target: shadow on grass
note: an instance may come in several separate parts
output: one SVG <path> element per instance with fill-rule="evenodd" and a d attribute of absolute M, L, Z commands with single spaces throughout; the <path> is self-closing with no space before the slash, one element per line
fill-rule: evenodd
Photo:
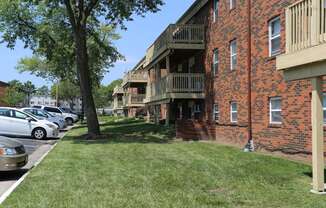
<path fill-rule="evenodd" d="M 302 173 L 306 176 L 310 177 L 311 179 L 313 176 L 312 171 L 310 171 Z M 326 169 L 324 169 L 324 178 L 326 184 Z"/>
<path fill-rule="evenodd" d="M 142 120 L 128 119 L 127 120 L 109 121 L 101 125 L 102 135 L 100 139 L 96 140 L 87 140 L 82 137 L 84 136 L 66 136 L 64 140 L 71 140 L 75 143 L 80 144 L 94 144 L 117 143 L 143 143 L 141 144 L 150 143 L 157 143 L 161 144 L 170 143 L 175 137 L 175 132 L 174 127 L 168 127 L 162 126 L 146 123 Z M 74 129 L 82 128 L 84 127 L 77 127 Z"/>

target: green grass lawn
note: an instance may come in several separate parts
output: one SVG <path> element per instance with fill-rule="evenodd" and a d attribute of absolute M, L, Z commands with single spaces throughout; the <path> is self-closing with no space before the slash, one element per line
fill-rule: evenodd
<path fill-rule="evenodd" d="M 108 208 L 112 207 L 167 208 L 238 207 L 264 208 L 269 207 L 326 207 L 326 197 L 309 194 L 311 179 L 311 168 L 306 165 L 255 153 L 244 153 L 237 149 L 208 143 L 173 141 L 173 129 L 153 125 L 134 120 L 128 120 L 115 122 L 111 119 L 105 119 L 106 123 L 101 127 L 108 139 L 100 141 L 85 141 L 77 138 L 85 132 L 84 128 L 75 129 L 66 136 L 38 167 L 34 169 L 22 184 L 5 202 L 2 207 L 23 208 L 29 207 L 60 208 Z"/>

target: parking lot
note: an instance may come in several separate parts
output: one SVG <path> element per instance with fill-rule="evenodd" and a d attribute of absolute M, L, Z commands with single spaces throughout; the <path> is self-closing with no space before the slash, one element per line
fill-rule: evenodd
<path fill-rule="evenodd" d="M 41 140 L 37 140 L 30 138 L 14 138 L 23 144 L 29 156 L 29 160 L 27 165 L 22 169 L 17 171 L 4 172 L 0 172 L 0 198 L 9 189 L 27 172 L 34 166 L 36 162 L 40 160 L 51 148 L 52 147 L 57 143 L 58 139 Z M 63 137 L 67 131 L 66 129 L 65 131 L 61 131 L 59 135 L 59 139 Z"/>

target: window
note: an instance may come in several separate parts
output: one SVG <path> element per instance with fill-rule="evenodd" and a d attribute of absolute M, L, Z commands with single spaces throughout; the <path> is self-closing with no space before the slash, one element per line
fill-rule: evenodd
<path fill-rule="evenodd" d="M 236 6 L 236 0 L 230 0 L 230 10 L 235 8 Z"/>
<path fill-rule="evenodd" d="M 217 19 L 219 14 L 218 15 L 219 5 L 219 0 L 212 0 L 214 1 L 213 6 L 213 20 L 215 23 Z"/>
<path fill-rule="evenodd" d="M 218 49 L 215 49 L 213 52 L 213 74 L 216 75 L 218 74 L 219 62 L 219 58 Z"/>
<path fill-rule="evenodd" d="M 323 115 L 324 121 L 324 125 L 326 125 L 326 93 L 324 93 L 323 96 L 323 111 L 324 117 Z"/>
<path fill-rule="evenodd" d="M 213 109 L 213 120 L 218 121 L 219 121 L 219 108 L 218 104 L 214 104 Z"/>
<path fill-rule="evenodd" d="M 18 111 L 14 111 L 15 116 L 13 117 L 20 119 L 25 119 L 29 117 L 28 115 Z"/>
<path fill-rule="evenodd" d="M 280 19 L 281 18 L 277 17 L 269 21 L 269 54 L 270 56 L 274 56 L 280 53 L 280 48 L 281 34 L 281 26 Z"/>
<path fill-rule="evenodd" d="M 62 112 L 58 109 L 56 108 L 46 107 L 43 109 L 49 112 L 62 114 Z"/>
<path fill-rule="evenodd" d="M 236 123 L 237 121 L 238 114 L 237 103 L 235 102 L 231 102 L 231 115 L 230 113 L 231 117 L 231 121 L 232 123 Z"/>
<path fill-rule="evenodd" d="M 272 97 L 274 98 L 270 98 L 270 123 L 273 124 L 280 124 L 282 123 L 282 119 L 281 112 L 282 112 L 281 107 L 281 98 L 279 97 Z"/>
<path fill-rule="evenodd" d="M 0 109 L 0 116 L 8 117 L 12 117 L 12 111 L 8 109 Z"/>
<path fill-rule="evenodd" d="M 234 70 L 236 68 L 237 62 L 237 47 L 236 40 L 234 40 L 230 42 L 230 58 L 231 70 Z"/>

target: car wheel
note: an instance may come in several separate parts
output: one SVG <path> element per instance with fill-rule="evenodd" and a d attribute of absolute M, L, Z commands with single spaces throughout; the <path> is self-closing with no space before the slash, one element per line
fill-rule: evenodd
<path fill-rule="evenodd" d="M 68 125 L 72 125 L 73 123 L 73 119 L 71 118 L 66 118 L 66 121 Z"/>
<path fill-rule="evenodd" d="M 33 130 L 32 134 L 33 138 L 40 140 L 45 139 L 47 135 L 46 136 L 46 131 L 42 128 L 37 128 Z"/>

